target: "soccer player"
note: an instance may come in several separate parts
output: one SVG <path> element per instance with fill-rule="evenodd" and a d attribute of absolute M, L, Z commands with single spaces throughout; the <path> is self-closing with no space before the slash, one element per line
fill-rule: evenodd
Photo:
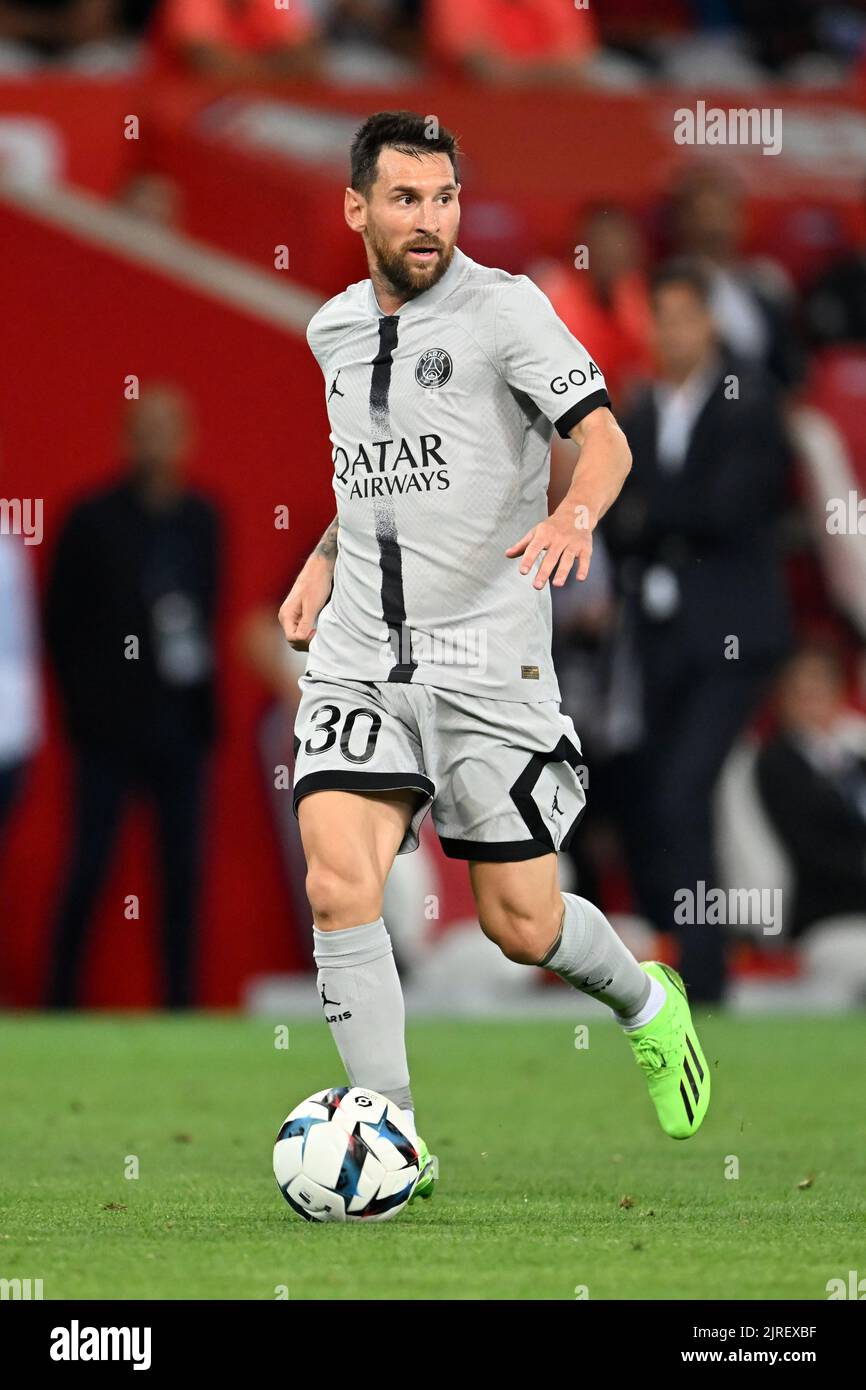
<path fill-rule="evenodd" d="M 419 826 L 430 809 L 446 855 L 467 860 L 482 931 L 513 961 L 545 967 L 612 1009 L 645 1073 L 660 1123 L 671 1137 L 685 1139 L 700 1127 L 710 1098 L 710 1078 L 678 973 L 658 962 L 637 963 L 597 906 L 558 887 L 557 851 L 567 846 L 584 808 L 579 742 L 571 720 L 562 714 L 551 656 L 550 587 L 588 576 L 594 527 L 616 498 L 630 469 L 630 450 L 612 412 L 602 373 L 529 278 L 478 265 L 457 248 L 460 212 L 456 140 L 431 119 L 403 111 L 373 114 L 355 135 L 343 215 L 364 240 L 370 276 L 327 301 L 308 324 L 307 340 L 324 374 L 338 513 L 298 576 L 278 615 L 288 641 L 309 653 L 295 728 L 296 763 L 293 797 L 306 856 L 319 994 L 350 1083 L 380 1091 L 401 1109 L 420 1155 L 421 1173 L 412 1196 L 429 1196 L 438 1168 L 417 1134 L 405 1043 L 403 998 L 382 910 L 383 887 L 395 855 L 417 848 Z M 550 449 L 553 430 L 577 443 L 579 455 L 568 494 L 552 515 L 546 515 Z"/>

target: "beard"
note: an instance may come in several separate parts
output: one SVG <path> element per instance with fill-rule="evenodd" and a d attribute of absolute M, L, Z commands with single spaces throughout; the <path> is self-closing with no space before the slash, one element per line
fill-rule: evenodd
<path fill-rule="evenodd" d="M 377 235 L 374 229 L 368 227 L 367 235 L 379 272 L 394 293 L 411 299 L 435 285 L 447 271 L 453 258 L 454 244 L 447 248 L 438 237 L 432 236 L 428 238 L 417 236 L 404 247 L 395 251 Z M 407 253 L 412 247 L 421 245 L 437 247 L 438 254 L 432 258 L 429 266 L 420 265 L 416 266 L 408 261 Z"/>

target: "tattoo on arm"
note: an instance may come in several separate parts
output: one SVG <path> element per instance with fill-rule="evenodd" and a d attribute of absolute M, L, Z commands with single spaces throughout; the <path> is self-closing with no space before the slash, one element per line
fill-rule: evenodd
<path fill-rule="evenodd" d="M 337 555 L 338 518 L 335 517 L 317 544 L 315 553 L 329 560 L 335 560 Z"/>

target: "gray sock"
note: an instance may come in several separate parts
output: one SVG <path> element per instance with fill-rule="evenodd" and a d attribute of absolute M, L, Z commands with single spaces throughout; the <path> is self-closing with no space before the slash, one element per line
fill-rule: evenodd
<path fill-rule="evenodd" d="M 413 1108 L 404 1035 L 405 1014 L 402 990 L 388 933 L 382 916 L 374 922 L 336 931 L 322 931 L 314 926 L 314 958 L 319 968 L 317 981 L 324 1012 L 351 1085 L 364 1086 L 383 1094 L 402 1109 Z"/>
<path fill-rule="evenodd" d="M 563 893 L 564 909 L 559 936 L 551 949 L 539 964 L 553 971 L 574 987 L 600 1000 L 621 1015 L 635 1014 L 646 1002 L 651 989 L 650 979 L 618 936 L 609 921 L 598 908 L 587 900 L 569 893 Z"/>

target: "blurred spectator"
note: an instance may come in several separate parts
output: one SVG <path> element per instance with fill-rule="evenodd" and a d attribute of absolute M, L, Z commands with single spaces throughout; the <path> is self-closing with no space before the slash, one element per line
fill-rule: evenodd
<path fill-rule="evenodd" d="M 702 166 L 691 169 L 675 190 L 671 203 L 673 252 L 702 260 L 711 283 L 711 306 L 721 340 L 730 351 L 743 360 L 764 367 L 786 388 L 800 380 L 803 368 L 802 352 L 795 330 L 795 300 L 791 283 L 780 266 L 766 258 L 746 260 L 741 255 L 744 220 L 743 189 L 731 171 Z"/>
<path fill-rule="evenodd" d="M 561 4 L 559 0 L 426 0 L 426 41 L 431 55 L 441 63 L 480 80 L 505 83 L 580 82 L 586 77 L 587 61 L 596 49 L 596 24 L 589 10 Z"/>
<path fill-rule="evenodd" d="M 635 383 L 650 374 L 650 312 L 639 230 L 630 214 L 622 207 L 588 209 L 579 228 L 573 254 L 575 260 L 587 252 L 581 268 L 552 261 L 539 262 L 531 271 L 533 279 L 550 299 L 556 312 L 602 367 L 616 410 L 621 409 Z M 552 443 L 550 499 L 551 508 L 556 506 L 569 487 L 575 464 L 574 444 L 555 435 Z"/>
<path fill-rule="evenodd" d="M 386 85 L 417 79 L 423 55 L 421 28 L 421 0 L 309 0 L 313 12 L 323 29 L 327 44 L 321 76 L 329 83 L 352 85 Z"/>
<path fill-rule="evenodd" d="M 332 0 L 326 5 L 328 38 L 339 44 L 360 44 L 391 50 L 409 57 L 418 56 L 420 37 L 420 6 L 408 0 Z"/>
<path fill-rule="evenodd" d="M 126 71 L 137 62 L 137 46 L 123 34 L 123 17 L 120 0 L 0 0 L 0 73 L 11 74 L 49 65 L 61 66 L 92 74 Z"/>
<path fill-rule="evenodd" d="M 866 348 L 827 349 L 811 366 L 807 395 L 789 413 L 788 426 L 797 461 L 798 522 L 806 523 L 799 542 L 808 549 L 802 553 L 796 575 L 801 585 L 810 562 L 817 561 L 819 571 L 805 592 L 798 595 L 801 606 L 808 605 L 815 620 L 827 615 L 827 602 L 851 624 L 866 643 L 866 547 L 862 517 L 857 511 L 866 483 Z"/>
<path fill-rule="evenodd" d="M 605 41 L 637 51 L 644 51 L 661 35 L 677 35 L 689 31 L 694 22 L 692 0 L 605 0 L 605 4 L 599 7 L 599 24 Z"/>
<path fill-rule="evenodd" d="M 3 831 L 22 784 L 28 764 L 39 740 L 41 729 L 37 641 L 37 608 L 29 555 L 23 539 L 0 528 L 0 836 Z"/>
<path fill-rule="evenodd" d="M 285 592 L 270 605 L 253 610 L 243 622 L 239 636 L 240 653 L 247 664 L 260 679 L 271 697 L 258 725 L 257 736 L 259 759 L 270 812 L 281 854 L 286 886 L 292 901 L 295 921 L 299 929 L 298 947 L 303 960 L 312 957 L 309 924 L 310 910 L 306 892 L 306 863 L 297 820 L 292 808 L 292 785 L 294 777 L 294 721 L 301 693 L 297 682 L 306 669 L 307 654 L 290 648 L 276 616 Z M 286 776 L 278 778 L 276 770 L 286 768 Z"/>
<path fill-rule="evenodd" d="M 533 277 L 552 303 L 557 314 L 603 368 L 607 386 L 615 403 L 621 403 L 623 394 L 637 378 L 648 376 L 650 368 L 650 313 L 639 230 L 630 214 L 622 207 L 589 209 L 577 234 L 575 257 L 586 248 L 585 269 L 548 262 L 541 264 Z"/>
<path fill-rule="evenodd" d="M 560 687 L 562 710 L 571 717 L 579 731 L 583 763 L 592 772 L 583 774 L 589 795 L 585 819 L 566 853 L 574 865 L 581 895 L 599 903 L 605 897 L 599 873 L 599 823 L 607 823 L 608 761 L 621 751 L 623 731 L 628 744 L 628 730 L 622 731 L 616 724 L 623 708 L 615 664 L 616 601 L 611 565 L 603 535 L 598 530 L 594 537 L 591 569 L 585 581 L 551 589 L 553 625 L 553 657 Z M 575 460 L 572 452 L 571 471 Z"/>
<path fill-rule="evenodd" d="M 787 455 L 780 409 L 770 381 L 758 370 L 735 365 L 720 347 L 711 311 L 708 279 L 694 263 L 674 262 L 655 273 L 652 293 L 659 377 L 620 419 L 633 452 L 633 467 L 622 494 L 604 522 L 604 533 L 615 560 L 643 691 L 643 738 L 631 770 L 632 794 L 624 808 L 630 862 L 641 906 L 659 930 L 672 931 L 676 890 L 716 884 L 711 807 L 715 782 L 729 751 L 758 703 L 770 674 L 789 643 L 789 612 L 773 532 L 782 507 Z M 725 973 L 723 928 L 707 924 L 683 930 L 681 966 L 695 1000 L 717 1000 L 722 996 Z"/>
<path fill-rule="evenodd" d="M 862 241 L 852 252 L 837 259 L 812 287 L 806 296 L 805 317 L 809 341 L 816 348 L 845 344 L 866 344 L 866 241 Z"/>
<path fill-rule="evenodd" d="M 761 796 L 768 814 L 792 862 L 795 878 L 794 911 L 785 915 L 790 934 L 796 937 L 815 922 L 832 917 L 861 915 L 866 926 L 866 719 L 847 704 L 843 664 L 833 648 L 811 645 L 799 650 L 784 670 L 778 689 L 779 731 L 760 751 L 756 769 Z"/>
<path fill-rule="evenodd" d="M 758 61 L 775 73 L 791 68 L 796 61 L 819 51 L 830 38 L 832 32 L 824 22 L 831 12 L 854 8 L 852 4 L 830 3 L 826 0 L 786 0 L 784 11 L 784 23 L 780 22 L 780 13 L 777 0 L 724 0 L 732 19 L 748 38 Z"/>
<path fill-rule="evenodd" d="M 305 0 L 286 0 L 279 6 L 272 0 L 165 0 L 157 12 L 153 32 L 154 51 L 159 64 L 177 65 L 204 74 L 241 80 L 287 76 L 313 76 L 318 73 L 321 60 L 321 42 L 319 26 Z"/>
<path fill-rule="evenodd" d="M 193 952 L 206 760 L 214 731 L 214 673 L 213 630 L 219 562 L 218 516 L 208 499 L 184 487 L 183 464 L 191 436 L 188 408 L 180 392 L 169 386 L 152 386 L 129 409 L 126 478 L 87 497 L 71 511 L 58 542 L 47 597 L 46 634 L 57 675 L 67 728 L 76 753 L 71 857 L 54 932 L 48 1003 L 63 1008 L 76 1002 L 86 940 L 96 899 L 107 873 L 122 815 L 131 794 L 144 792 L 155 804 L 163 889 L 162 926 L 166 1002 L 174 1008 L 193 1002 Z"/>
<path fill-rule="evenodd" d="M 853 13 L 858 0 L 788 0 L 782 12 L 777 0 L 690 0 L 688 8 L 701 25 L 701 33 L 659 46 L 660 72 L 665 81 L 693 87 L 746 90 L 767 81 L 768 75 L 785 82 L 816 86 L 832 86 L 842 81 L 857 49 L 863 20 Z"/>

